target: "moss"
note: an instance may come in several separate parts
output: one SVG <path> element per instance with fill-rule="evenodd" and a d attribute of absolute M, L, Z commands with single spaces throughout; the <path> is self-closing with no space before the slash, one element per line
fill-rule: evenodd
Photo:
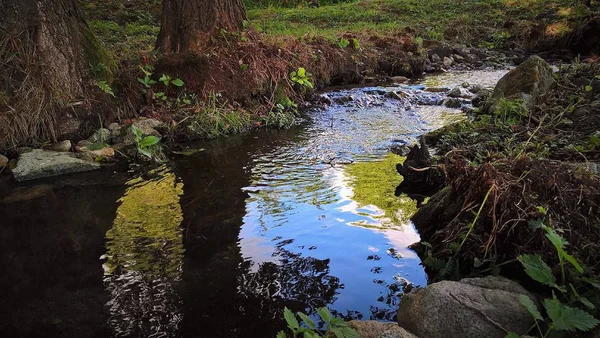
<path fill-rule="evenodd" d="M 416 211 L 416 202 L 406 196 L 395 197 L 395 186 L 402 182 L 403 177 L 395 170 L 396 164 L 404 162 L 406 158 L 390 153 L 382 161 L 360 162 L 354 163 L 346 167 L 346 172 L 352 179 L 351 183 L 354 193 L 353 199 L 362 206 L 373 205 L 383 211 L 383 215 L 379 219 L 386 225 L 395 225 L 407 223 L 409 219 Z"/>
<path fill-rule="evenodd" d="M 117 71 L 117 65 L 112 55 L 108 51 L 102 43 L 95 35 L 91 28 L 87 27 L 84 30 L 84 58 L 87 65 L 91 68 L 94 75 L 98 80 L 103 80 L 109 83 L 113 81 Z"/>

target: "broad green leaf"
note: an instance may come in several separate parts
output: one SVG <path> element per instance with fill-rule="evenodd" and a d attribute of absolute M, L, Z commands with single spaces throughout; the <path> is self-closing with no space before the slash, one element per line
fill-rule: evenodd
<path fill-rule="evenodd" d="M 539 255 L 520 255 L 518 259 L 524 267 L 527 274 L 533 279 L 543 284 L 554 287 L 557 286 L 555 277 L 552 273 L 550 268 L 542 259 Z"/>
<path fill-rule="evenodd" d="M 360 338 L 358 332 L 353 329 L 349 327 L 342 327 L 341 329 L 343 334 L 345 338 Z"/>
<path fill-rule="evenodd" d="M 544 306 L 548 315 L 552 322 L 555 329 L 563 331 L 569 331 L 573 332 L 577 330 L 588 331 L 600 323 L 600 322 L 588 313 L 580 309 L 574 308 L 564 305 L 554 296 L 553 298 L 544 300 Z"/>
<path fill-rule="evenodd" d="M 178 87 L 182 87 L 184 84 L 184 83 L 181 79 L 177 78 L 173 80 L 172 79 L 171 83 L 176 86 Z"/>
<path fill-rule="evenodd" d="M 521 305 L 525 307 L 535 320 L 543 320 L 543 318 L 532 299 L 529 296 L 522 294 L 519 297 L 519 301 Z"/>
<path fill-rule="evenodd" d="M 345 338 L 344 334 L 342 330 L 342 328 L 332 328 L 330 331 L 334 334 L 336 338 Z"/>
<path fill-rule="evenodd" d="M 159 79 L 160 82 L 163 82 L 168 80 L 169 79 L 164 73 Z"/>
<path fill-rule="evenodd" d="M 579 273 L 583 273 L 584 271 L 583 267 L 579 264 L 575 258 L 567 253 L 564 249 L 569 243 L 553 229 L 547 226 L 543 226 L 546 232 L 547 232 L 546 236 L 554 246 L 559 254 L 562 258 L 570 263 Z"/>
<path fill-rule="evenodd" d="M 348 326 L 348 325 L 344 320 L 340 318 L 335 317 L 331 319 L 330 323 L 331 325 L 340 327 L 343 326 Z"/>
<path fill-rule="evenodd" d="M 589 85 L 585 86 L 585 91 L 587 92 L 591 92 L 593 89 L 593 87 Z"/>
<path fill-rule="evenodd" d="M 152 159 L 152 155 L 151 152 L 146 149 L 143 149 L 138 147 L 137 149 L 139 153 L 151 159 Z"/>
<path fill-rule="evenodd" d="M 512 332 L 508 332 L 508 334 L 504 337 L 507 338 L 520 338 L 519 334 L 516 333 L 511 331 Z"/>
<path fill-rule="evenodd" d="M 279 331 L 276 337 L 277 338 L 287 338 L 287 336 L 284 331 Z"/>
<path fill-rule="evenodd" d="M 326 307 L 322 307 L 317 309 L 317 312 L 322 319 L 327 323 L 330 323 L 332 318 L 331 314 L 328 308 Z"/>
<path fill-rule="evenodd" d="M 290 310 L 286 307 L 284 310 L 284 317 L 288 325 L 292 330 L 296 330 L 299 329 L 299 324 L 296 318 L 291 310 Z"/>
<path fill-rule="evenodd" d="M 320 335 L 312 331 L 304 331 L 303 336 L 305 338 L 320 338 Z"/>
<path fill-rule="evenodd" d="M 304 77 L 306 76 L 306 72 L 305 68 L 301 67 L 298 70 L 297 75 L 300 77 Z"/>
<path fill-rule="evenodd" d="M 309 328 L 314 330 L 315 329 L 315 325 L 314 321 L 305 314 L 301 312 L 298 312 L 298 316 L 302 319 L 303 323 L 307 325 Z"/>
<path fill-rule="evenodd" d="M 159 138 L 155 136 L 148 136 L 144 138 L 139 144 L 140 147 L 146 148 L 156 144 L 160 141 L 160 138 Z"/>

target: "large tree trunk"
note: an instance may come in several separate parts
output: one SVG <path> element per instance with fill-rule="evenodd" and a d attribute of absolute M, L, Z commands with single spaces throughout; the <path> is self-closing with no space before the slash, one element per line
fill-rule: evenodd
<path fill-rule="evenodd" d="M 210 38 L 222 29 L 229 31 L 241 31 L 246 15 L 242 0 L 163 0 L 162 24 L 157 43 L 158 48 L 167 53 L 172 52 L 201 51 L 210 44 Z"/>
<path fill-rule="evenodd" d="M 84 95 L 89 64 L 105 63 L 108 68 L 115 65 L 88 27 L 76 5 L 76 0 L 0 0 L 0 148 L 26 143 L 35 143 L 40 140 L 51 140 L 56 138 L 57 125 L 55 112 L 57 108 L 61 108 Z"/>

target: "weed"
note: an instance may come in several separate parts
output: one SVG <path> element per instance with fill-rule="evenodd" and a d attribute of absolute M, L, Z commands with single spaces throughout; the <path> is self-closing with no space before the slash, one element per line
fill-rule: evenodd
<path fill-rule="evenodd" d="M 137 153 L 151 160 L 157 160 L 161 157 L 162 151 L 159 142 L 160 142 L 160 138 L 151 135 L 149 136 L 144 136 L 141 129 L 132 124 L 130 128 L 130 132 L 134 135 L 134 140 L 136 147 Z"/>
<path fill-rule="evenodd" d="M 296 315 L 286 307 L 284 310 L 284 317 L 287 323 L 288 327 L 292 333 L 292 337 L 296 338 L 301 335 L 305 338 L 334 337 L 340 338 L 359 338 L 358 333 L 347 324 L 343 319 L 332 317 L 332 316 L 328 308 L 324 307 L 317 309 L 317 312 L 321 319 L 325 324 L 325 328 L 324 332 L 318 330 L 315 322 L 302 312 L 298 312 Z M 283 331 L 281 331 L 277 334 L 277 338 L 288 338 L 287 334 Z M 303 325 L 301 325 L 296 316 L 300 318 Z"/>
<path fill-rule="evenodd" d="M 314 88 L 312 82 L 308 79 L 312 76 L 311 75 L 310 73 L 306 72 L 305 68 L 301 67 L 296 71 L 294 71 L 290 73 L 290 80 L 294 83 L 298 85 L 299 85 L 302 90 L 306 90 L 307 88 L 312 89 Z"/>
<path fill-rule="evenodd" d="M 96 81 L 96 85 L 104 92 L 112 96 L 113 97 L 115 97 L 115 95 L 111 87 L 107 83 L 106 81 L 102 80 L 98 81 Z"/>
<path fill-rule="evenodd" d="M 548 318 L 544 318 L 530 298 L 524 295 L 519 298 L 520 302 L 529 312 L 535 320 L 537 329 L 541 337 L 546 337 L 550 334 L 557 331 L 588 331 L 600 323 L 591 313 L 596 308 L 585 295 L 599 294 L 600 286 L 596 281 L 596 277 L 590 275 L 578 261 L 565 250 L 569 243 L 552 228 L 544 224 L 544 219 L 538 219 L 530 222 L 530 227 L 543 229 L 548 239 L 554 248 L 558 256 L 561 273 L 561 283 L 557 281 L 552 270 L 542 259 L 540 255 L 522 255 L 518 257 L 528 276 L 539 283 L 554 289 L 551 298 L 547 298 L 542 302 Z M 547 213 L 544 207 L 538 207 L 538 211 L 546 218 Z M 540 322 L 548 328 L 543 332 Z M 586 307 L 585 311 L 579 307 Z"/>

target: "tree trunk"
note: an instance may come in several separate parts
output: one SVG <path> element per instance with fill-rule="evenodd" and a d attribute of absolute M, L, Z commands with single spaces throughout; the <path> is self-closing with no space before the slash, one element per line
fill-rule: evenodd
<path fill-rule="evenodd" d="M 34 54 L 35 63 L 43 68 L 43 72 L 40 73 L 47 88 L 52 91 L 61 99 L 67 99 L 82 95 L 84 87 L 83 80 L 87 66 L 84 61 L 84 53 L 83 49 L 85 37 L 86 24 L 76 6 L 74 0 L 0 0 L 0 13 L 3 13 L 3 18 L 0 24 L 0 36 L 4 39 L 13 39 L 25 48 L 33 48 L 30 52 Z"/>
<path fill-rule="evenodd" d="M 201 51 L 209 45 L 211 36 L 219 33 L 221 29 L 228 31 L 238 31 L 242 29 L 243 21 L 247 18 L 242 0 L 163 0 L 163 9 L 161 30 L 157 42 L 157 48 L 167 53 L 174 53 L 190 51 Z"/>
<path fill-rule="evenodd" d="M 110 80 L 116 65 L 88 27 L 76 5 L 76 0 L 0 0 L 0 97 L 0 148 L 22 144 L 34 144 L 41 140 L 55 140 L 58 127 L 56 110 L 82 97 L 85 93 L 89 65 L 105 64 L 107 70 L 104 78 Z"/>

